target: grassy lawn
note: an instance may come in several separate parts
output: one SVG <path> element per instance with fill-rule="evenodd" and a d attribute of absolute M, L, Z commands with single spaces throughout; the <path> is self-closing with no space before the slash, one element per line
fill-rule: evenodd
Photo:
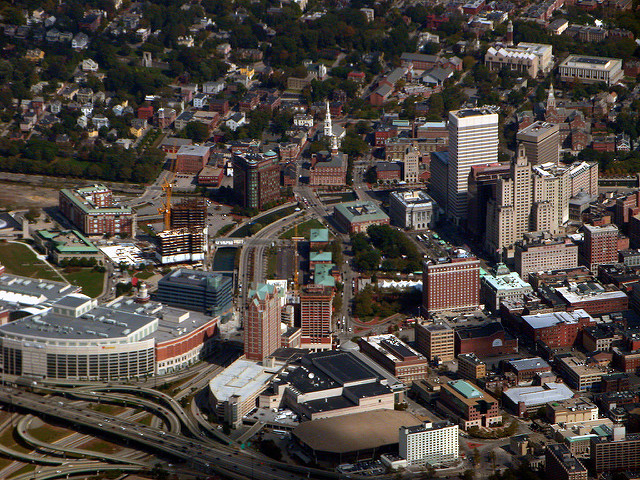
<path fill-rule="evenodd" d="M 141 280 L 146 280 L 156 274 L 153 270 L 142 270 L 144 271 L 137 272 L 134 276 Z"/>
<path fill-rule="evenodd" d="M 95 411 L 109 415 L 117 415 L 125 411 L 128 408 L 119 405 L 101 404 L 93 404 L 88 407 Z"/>
<path fill-rule="evenodd" d="M 61 278 L 53 272 L 49 266 L 38 259 L 30 249 L 25 245 L 17 243 L 0 243 L 0 263 L 4 266 L 7 273 L 29 277 L 46 279 L 50 280 L 61 281 Z"/>
<path fill-rule="evenodd" d="M 26 464 L 25 466 L 11 474 L 8 478 L 13 478 L 23 474 L 28 473 L 34 471 L 36 466 L 31 464 Z"/>
<path fill-rule="evenodd" d="M 16 433 L 15 428 L 11 427 L 5 430 L 0 437 L 0 443 L 6 447 L 17 452 L 22 453 L 28 453 L 32 451 L 32 450 L 18 443 L 18 438 Z"/>
<path fill-rule="evenodd" d="M 104 281 L 104 273 L 94 271 L 93 268 L 71 267 L 66 267 L 62 273 L 65 278 L 72 284 L 82 287 L 82 293 L 91 297 L 94 298 L 98 296 L 102 293 Z"/>
<path fill-rule="evenodd" d="M 153 415 L 151 414 L 146 414 L 138 420 L 136 421 L 139 423 L 143 425 L 150 426 L 153 418 Z"/>
<path fill-rule="evenodd" d="M 309 238 L 309 231 L 312 229 L 322 228 L 326 228 L 321 222 L 316 219 L 312 219 L 302 223 L 298 225 L 297 235 L 301 237 Z M 290 239 L 295 236 L 295 226 L 280 236 L 281 239 Z"/>
<path fill-rule="evenodd" d="M 81 445 L 78 448 L 100 453 L 111 454 L 117 453 L 119 451 L 123 449 L 118 445 L 98 439 L 93 439 L 88 442 Z"/>
<path fill-rule="evenodd" d="M 277 251 L 274 247 L 267 250 L 267 265 L 266 278 L 269 279 L 275 278 L 277 267 Z"/>
<path fill-rule="evenodd" d="M 4 456 L 0 456 L 0 470 L 2 470 L 8 466 L 9 464 L 13 463 L 13 460 L 5 457 Z"/>
<path fill-rule="evenodd" d="M 49 424 L 45 424 L 37 428 L 31 429 L 28 433 L 36 439 L 46 443 L 53 443 L 74 433 L 66 429 L 55 426 Z"/>

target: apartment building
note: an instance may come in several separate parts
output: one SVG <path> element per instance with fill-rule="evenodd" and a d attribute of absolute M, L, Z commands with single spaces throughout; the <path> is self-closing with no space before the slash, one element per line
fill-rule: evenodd
<path fill-rule="evenodd" d="M 281 334 L 280 330 L 281 320 L 281 309 L 277 286 L 270 284 L 258 284 L 255 290 L 250 290 L 248 296 L 247 316 L 244 325 L 244 347 L 245 357 L 249 360 L 262 361 L 280 347 Z"/>
<path fill-rule="evenodd" d="M 406 460 L 407 465 L 434 466 L 441 466 L 456 461 L 459 456 L 459 427 L 447 421 L 432 423 L 427 421 L 421 425 L 399 428 L 399 455 Z"/>
<path fill-rule="evenodd" d="M 59 207 L 63 215 L 85 235 L 89 236 L 98 235 L 119 235 L 136 236 L 136 214 L 131 208 L 120 206 L 114 202 L 111 190 L 100 183 L 92 186 L 70 189 L 61 189 L 59 195 Z"/>
<path fill-rule="evenodd" d="M 599 384 L 603 375 L 608 372 L 598 366 L 586 365 L 586 360 L 571 356 L 557 358 L 558 369 L 568 385 L 577 390 L 582 391 L 590 390 Z"/>
<path fill-rule="evenodd" d="M 301 348 L 307 348 L 313 350 L 322 350 L 331 349 L 332 345 L 332 316 L 334 291 L 332 287 L 317 285 L 309 285 L 302 288 L 300 295 L 301 327 Z"/>
<path fill-rule="evenodd" d="M 417 349 L 426 356 L 429 361 L 438 361 L 445 362 L 455 359 L 455 351 L 454 330 L 447 324 L 440 322 L 416 322 L 415 327 L 415 337 Z"/>

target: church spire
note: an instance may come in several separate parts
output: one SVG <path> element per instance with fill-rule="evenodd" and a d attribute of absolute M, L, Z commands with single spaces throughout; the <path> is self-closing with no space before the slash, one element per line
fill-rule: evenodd
<path fill-rule="evenodd" d="M 551 82 L 550 86 L 547 100 L 547 104 L 546 106 L 547 110 L 551 108 L 556 108 L 556 102 L 554 92 L 553 84 Z"/>
<path fill-rule="evenodd" d="M 333 135 L 332 121 L 331 117 L 329 101 L 327 98 L 326 103 L 326 113 L 324 123 L 324 136 L 327 137 L 332 137 Z"/>

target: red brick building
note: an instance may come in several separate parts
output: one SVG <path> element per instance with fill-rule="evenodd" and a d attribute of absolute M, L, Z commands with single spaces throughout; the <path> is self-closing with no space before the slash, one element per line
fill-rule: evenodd
<path fill-rule="evenodd" d="M 590 225 L 584 225 L 584 237 L 583 252 L 584 264 L 593 271 L 595 272 L 599 264 L 615 263 L 617 260 L 619 229 L 614 225 L 607 225 L 602 227 Z"/>
<path fill-rule="evenodd" d="M 457 311 L 473 310 L 479 307 L 479 292 L 480 288 L 479 269 L 479 261 L 474 257 L 453 257 L 437 264 L 426 260 L 423 267 L 423 302 L 422 306 L 424 315 L 430 315 L 437 312 L 450 310 Z"/>
<path fill-rule="evenodd" d="M 281 339 L 281 310 L 277 287 L 269 284 L 258 284 L 256 290 L 251 290 L 248 297 L 247 314 L 244 324 L 244 349 L 245 357 L 249 360 L 262 361 L 280 347 Z"/>
<path fill-rule="evenodd" d="M 204 168 L 208 161 L 210 156 L 210 147 L 193 145 L 183 145 L 178 151 L 176 157 L 175 171 L 179 173 L 197 174 Z"/>
<path fill-rule="evenodd" d="M 59 207 L 63 215 L 67 218 L 85 235 L 115 235 L 122 234 L 130 236 L 135 235 L 136 227 L 136 214 L 128 207 L 121 207 L 113 202 L 111 190 L 102 185 L 97 184 L 89 187 L 78 188 L 73 190 L 67 189 L 61 190 L 59 196 Z"/>
<path fill-rule="evenodd" d="M 319 153 L 312 156 L 310 174 L 310 185 L 319 186 L 342 186 L 346 185 L 347 162 L 347 155 L 340 153 L 336 153 L 329 155 L 326 151 L 325 154 Z"/>
<path fill-rule="evenodd" d="M 456 355 L 471 353 L 475 353 L 478 357 L 483 357 L 517 353 L 518 351 L 518 340 L 506 333 L 500 322 L 490 322 L 477 325 L 455 328 L 455 347 Z"/>
<path fill-rule="evenodd" d="M 551 348 L 571 347 L 580 341 L 583 329 L 588 326 L 595 325 L 593 318 L 584 310 L 576 310 L 571 312 L 553 312 L 522 316 L 522 325 L 524 333 L 535 342 L 541 342 Z"/>
<path fill-rule="evenodd" d="M 138 108 L 137 114 L 137 118 L 145 120 L 149 120 L 153 118 L 154 113 L 154 109 L 152 105 L 148 104 L 144 104 Z"/>

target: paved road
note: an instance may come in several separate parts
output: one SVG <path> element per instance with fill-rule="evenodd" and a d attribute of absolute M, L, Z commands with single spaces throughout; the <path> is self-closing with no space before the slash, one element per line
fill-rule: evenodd
<path fill-rule="evenodd" d="M 0 387 L 0 402 L 25 410 L 62 420 L 71 425 L 82 426 L 105 434 L 114 435 L 158 452 L 185 460 L 184 468 L 199 470 L 206 473 L 214 472 L 223 475 L 231 474 L 235 477 L 239 475 L 267 480 L 285 480 L 305 478 L 342 478 L 340 474 L 302 467 L 292 466 L 273 461 L 258 459 L 240 452 L 233 448 L 175 434 L 116 417 L 109 416 L 76 405 L 62 397 L 52 396 L 45 397 L 8 387 Z"/>

